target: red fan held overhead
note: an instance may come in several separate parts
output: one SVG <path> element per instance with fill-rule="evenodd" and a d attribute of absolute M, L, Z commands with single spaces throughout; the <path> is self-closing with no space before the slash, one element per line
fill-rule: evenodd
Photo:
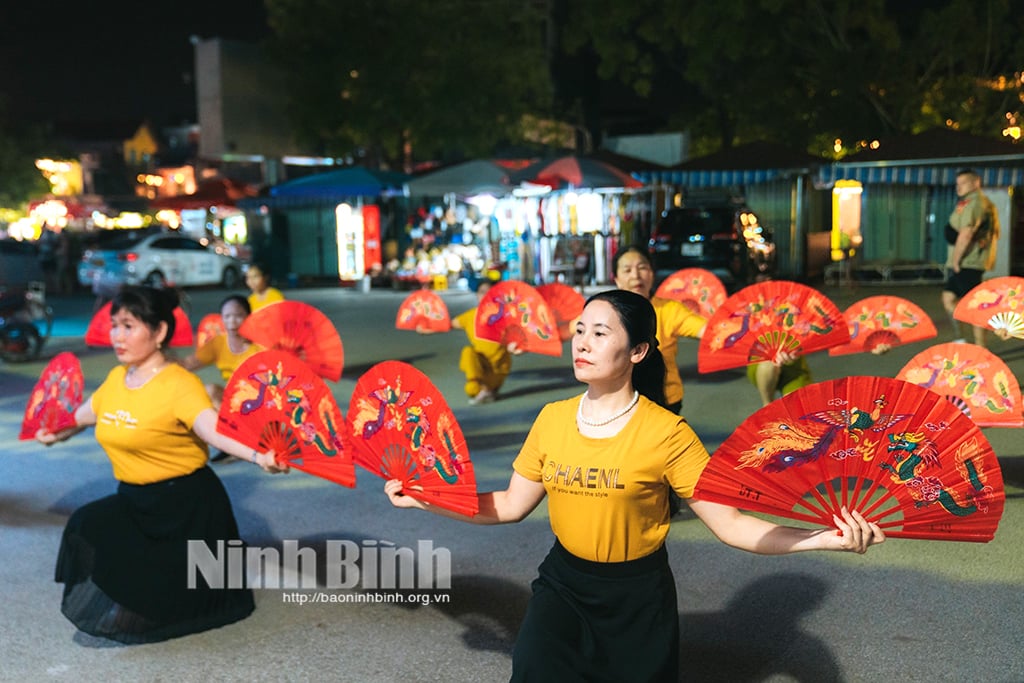
<path fill-rule="evenodd" d="M 536 290 L 550 307 L 554 317 L 560 340 L 565 341 L 574 336 L 570 326 L 582 313 L 585 301 L 583 295 L 573 288 L 563 283 L 556 282 L 538 286 Z"/>
<path fill-rule="evenodd" d="M 226 388 L 218 418 L 217 430 L 261 452 L 273 449 L 279 462 L 347 487 L 355 487 L 355 473 L 353 461 L 344 443 L 347 425 L 329 389 L 322 379 L 300 359 L 285 351 L 269 350 L 260 352 L 246 359 L 234 373 Z"/>
<path fill-rule="evenodd" d="M 86 346 L 107 347 L 112 346 L 110 335 L 112 327 L 111 314 L 112 302 L 106 302 L 93 316 L 86 330 L 85 339 Z M 176 307 L 173 312 L 175 323 L 175 331 L 168 345 L 172 347 L 188 347 L 193 345 L 193 332 L 191 324 L 186 314 L 180 307 Z"/>
<path fill-rule="evenodd" d="M 478 512 L 475 476 L 466 443 L 460 428 L 442 395 L 425 375 L 410 365 L 397 361 L 385 361 L 374 366 L 359 379 L 353 393 L 348 413 L 351 430 L 349 442 L 356 463 L 386 480 L 399 478 L 403 483 L 403 493 L 428 503 L 470 516 Z"/>
<path fill-rule="evenodd" d="M 431 332 L 448 332 L 451 328 L 451 322 L 449 312 L 444 302 L 438 294 L 431 290 L 421 289 L 413 292 L 401 303 L 396 318 L 396 328 L 400 330 L 407 330 Z"/>
<path fill-rule="evenodd" d="M 74 414 L 83 401 L 84 379 L 79 360 L 71 352 L 63 352 L 55 356 L 46 367 L 32 391 L 27 404 L 19 437 L 20 440 L 32 440 L 39 428 L 44 428 L 52 434 L 76 426 Z"/>
<path fill-rule="evenodd" d="M 1024 340 L 1024 278 L 1011 276 L 988 279 L 974 288 L 958 301 L 953 317 L 961 321 L 995 330 L 1006 330 L 1010 336 Z"/>
<path fill-rule="evenodd" d="M 1005 498 L 1002 476 L 996 457 L 980 428 L 949 402 L 931 391 L 900 380 L 877 377 L 852 377 L 805 386 L 759 410 L 743 422 L 712 456 L 696 487 L 694 497 L 830 527 L 842 506 L 859 511 L 891 537 L 984 542 L 992 539 L 1003 511 Z"/>
<path fill-rule="evenodd" d="M 655 293 L 657 297 L 677 300 L 694 312 L 706 318 L 711 318 L 714 313 L 727 299 L 727 292 L 720 279 L 709 270 L 698 268 L 685 268 L 672 273 L 660 284 Z"/>
<path fill-rule="evenodd" d="M 843 314 L 849 328 L 851 341 L 845 344 L 829 348 L 829 355 L 841 355 L 860 352 L 870 352 L 883 345 L 890 347 L 932 338 L 938 334 L 930 318 L 919 306 L 904 298 L 893 296 L 872 296 L 856 302 L 846 309 Z"/>
<path fill-rule="evenodd" d="M 820 292 L 804 285 L 787 281 L 767 281 L 746 287 L 727 299 L 708 322 L 698 349 L 698 370 L 703 373 L 745 366 L 753 363 L 775 360 L 780 353 L 803 355 L 848 342 L 850 338 L 847 326 L 835 304 Z"/>
<path fill-rule="evenodd" d="M 556 325 L 556 318 L 550 307 L 536 289 L 524 282 L 510 280 L 500 282 L 491 287 L 478 305 L 475 323 L 475 330 L 478 337 L 507 345 L 514 343 L 522 351 L 554 356 L 561 356 L 562 346 Z"/>
<path fill-rule="evenodd" d="M 211 313 L 202 318 L 197 329 L 196 336 L 196 349 L 201 348 L 209 341 L 215 337 L 226 334 L 226 329 L 219 313 Z"/>
<path fill-rule="evenodd" d="M 1016 377 L 1001 359 L 983 347 L 962 343 L 946 343 L 933 346 L 914 356 L 897 374 L 897 378 L 931 390 L 945 397 L 981 427 L 1024 427 L 1021 391 Z"/>
<path fill-rule="evenodd" d="M 337 382 L 341 377 L 344 360 L 343 344 L 337 330 L 331 322 L 319 309 L 300 301 L 288 300 L 270 304 L 255 311 L 245 319 L 238 332 L 242 337 L 268 349 L 280 349 L 298 356 L 320 376 Z"/>

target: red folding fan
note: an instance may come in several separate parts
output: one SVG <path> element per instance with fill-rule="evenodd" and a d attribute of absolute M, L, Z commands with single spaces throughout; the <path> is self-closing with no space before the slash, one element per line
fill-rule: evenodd
<path fill-rule="evenodd" d="M 917 305 L 906 299 L 895 296 L 871 296 L 850 305 L 843 314 L 849 328 L 851 342 L 829 348 L 829 355 L 841 355 L 862 352 L 869 352 L 881 345 L 895 346 L 931 338 L 937 336 L 937 331 L 929 316 Z"/>
<path fill-rule="evenodd" d="M 672 273 L 660 284 L 655 293 L 657 297 L 677 300 L 692 311 L 706 318 L 710 318 L 725 301 L 727 297 L 727 291 L 719 278 L 710 271 L 702 268 L 685 268 Z"/>
<path fill-rule="evenodd" d="M 708 322 L 698 349 L 698 370 L 703 373 L 745 366 L 757 362 L 775 360 L 780 352 L 802 355 L 848 342 L 850 338 L 847 325 L 834 303 L 818 291 L 798 283 L 787 281 L 766 281 L 744 288 L 727 299 L 716 311 Z"/>
<path fill-rule="evenodd" d="M 53 433 L 76 426 L 74 414 L 83 401 L 84 379 L 79 361 L 76 356 L 69 352 L 61 352 L 51 360 L 42 373 L 31 393 L 27 404 L 19 437 L 20 440 L 32 440 L 39 428 L 45 428 L 48 432 Z"/>
<path fill-rule="evenodd" d="M 239 330 L 240 336 L 267 349 L 280 349 L 294 354 L 304 361 L 320 376 L 338 382 L 342 373 L 344 358 L 342 341 L 334 324 L 318 309 L 301 301 L 287 300 L 270 304 L 255 311 L 245 319 Z"/>
<path fill-rule="evenodd" d="M 1024 277 L 1006 276 L 986 280 L 971 290 L 959 300 L 954 311 L 954 317 L 961 321 L 995 330 L 1006 329 L 1013 338 L 1024 339 Z"/>
<path fill-rule="evenodd" d="M 913 357 L 897 374 L 897 378 L 931 390 L 945 397 L 981 427 L 1024 427 L 1024 415 L 1022 411 L 1022 394 L 1016 377 L 1000 358 L 983 347 L 964 343 L 945 343 L 930 347 Z"/>
<path fill-rule="evenodd" d="M 944 398 L 921 387 L 900 380 L 877 377 L 851 377 L 805 386 L 761 409 L 745 420 L 714 454 L 700 478 L 694 494 L 697 498 L 830 527 L 842 506 L 860 512 L 892 537 L 985 542 L 992 539 L 1003 511 L 1005 497 L 1002 476 L 995 454 L 978 426 Z"/>
<path fill-rule="evenodd" d="M 344 440 L 348 429 L 343 416 L 326 384 L 309 366 L 288 351 L 268 350 L 257 353 L 245 360 L 233 374 L 225 389 L 217 426 L 218 431 L 262 452 L 273 449 L 278 461 L 318 477 L 349 487 L 355 487 L 355 473 L 353 460 Z"/>
<path fill-rule="evenodd" d="M 403 483 L 403 493 L 428 503 L 470 516 L 478 512 L 475 475 L 463 434 L 443 396 L 424 374 L 410 365 L 397 361 L 385 361 L 374 366 L 358 380 L 349 406 L 348 415 L 351 430 L 349 443 L 356 463 L 386 480 L 399 478 Z"/>
<path fill-rule="evenodd" d="M 561 356 L 562 345 L 556 325 L 555 314 L 536 289 L 524 282 L 510 280 L 499 282 L 490 288 L 478 306 L 475 324 L 476 335 L 480 338 L 508 345 L 514 342 L 521 351 L 554 356 Z"/>
<path fill-rule="evenodd" d="M 196 334 L 196 349 L 201 348 L 209 341 L 215 337 L 226 334 L 226 329 L 219 313 L 210 313 L 203 317 L 198 326 Z"/>
<path fill-rule="evenodd" d="M 87 346 L 106 347 L 111 347 L 110 335 L 112 324 L 111 318 L 112 302 L 106 302 L 93 316 L 87 328 L 85 336 L 85 342 Z M 176 307 L 173 312 L 175 323 L 175 331 L 168 345 L 172 347 L 188 347 L 193 345 L 193 332 L 191 324 L 186 314 L 180 307 Z"/>
<path fill-rule="evenodd" d="M 435 291 L 424 289 L 413 291 L 401 304 L 396 317 L 396 328 L 402 330 L 437 332 L 448 332 L 451 328 L 451 322 L 448 309 L 441 297 Z"/>
<path fill-rule="evenodd" d="M 575 320 L 581 316 L 585 302 L 583 295 L 575 289 L 563 283 L 557 282 L 541 285 L 535 288 L 553 312 L 560 340 L 565 341 L 574 336 L 570 326 Z"/>

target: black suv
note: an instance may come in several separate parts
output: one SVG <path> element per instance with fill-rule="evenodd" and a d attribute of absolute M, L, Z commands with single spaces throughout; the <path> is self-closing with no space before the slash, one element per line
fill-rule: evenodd
<path fill-rule="evenodd" d="M 709 201 L 685 201 L 683 207 L 665 210 L 649 241 L 649 250 L 657 281 L 680 269 L 695 267 L 712 271 L 728 285 L 741 286 L 772 277 L 776 267 L 776 250 L 770 232 L 760 225 L 756 215 L 744 204 L 729 200 Z"/>

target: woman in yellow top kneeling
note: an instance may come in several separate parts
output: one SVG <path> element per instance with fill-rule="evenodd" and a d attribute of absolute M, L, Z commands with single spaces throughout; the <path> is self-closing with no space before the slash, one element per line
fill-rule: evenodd
<path fill-rule="evenodd" d="M 239 328 L 251 312 L 250 304 L 245 297 L 238 295 L 228 296 L 220 305 L 220 314 L 225 330 L 225 334 L 212 337 L 192 355 L 180 362 L 186 369 L 193 370 L 214 364 L 221 373 L 224 384 L 207 384 L 205 388 L 212 401 L 214 409 L 219 412 L 225 386 L 236 369 L 249 357 L 260 351 L 262 347 L 242 337 L 239 333 Z"/>
<path fill-rule="evenodd" d="M 245 281 L 252 292 L 248 298 L 251 311 L 255 311 L 267 305 L 285 300 L 284 296 L 280 290 L 270 286 L 270 272 L 264 264 L 254 263 L 246 268 Z"/>

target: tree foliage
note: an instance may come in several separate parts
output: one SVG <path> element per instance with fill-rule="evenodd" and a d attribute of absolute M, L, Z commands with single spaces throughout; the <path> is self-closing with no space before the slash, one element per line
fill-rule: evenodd
<path fill-rule="evenodd" d="M 17 128 L 10 124 L 5 124 L 0 118 L 0 208 L 20 208 L 31 199 L 46 193 L 50 188 L 49 184 L 36 167 L 34 162 L 40 155 L 42 147 L 42 136 L 38 130 L 31 128 Z"/>

